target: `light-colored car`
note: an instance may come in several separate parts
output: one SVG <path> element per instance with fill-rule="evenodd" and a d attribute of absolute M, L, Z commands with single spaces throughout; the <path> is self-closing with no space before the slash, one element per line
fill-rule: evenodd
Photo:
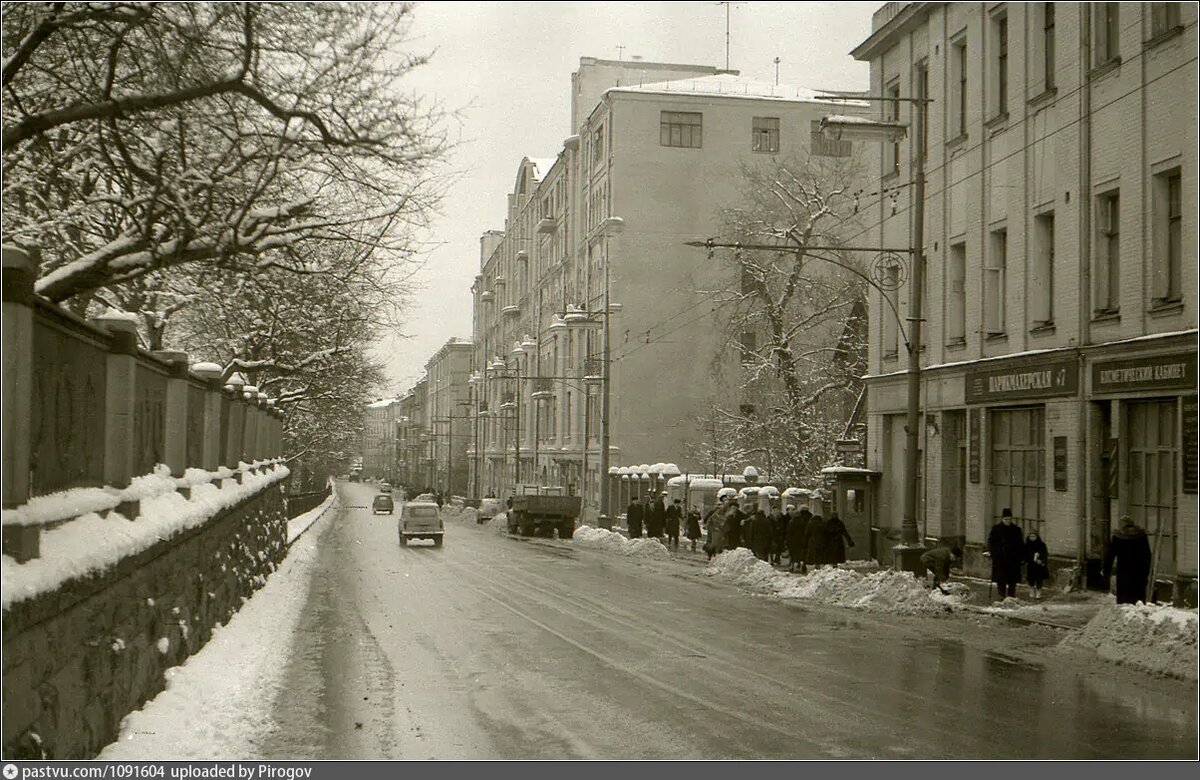
<path fill-rule="evenodd" d="M 401 546 L 406 546 L 410 539 L 433 539 L 435 546 L 441 547 L 443 543 L 444 526 L 439 509 L 435 503 L 428 501 L 412 501 L 402 506 L 399 522 L 399 541 Z"/>
<path fill-rule="evenodd" d="M 380 483 L 379 488 L 380 492 L 389 494 L 392 493 L 393 489 L 391 484 L 385 481 Z"/>
<path fill-rule="evenodd" d="M 505 510 L 505 505 L 500 499 L 494 498 L 485 498 L 481 500 L 478 512 L 478 522 L 483 523 L 491 519 Z"/>
<path fill-rule="evenodd" d="M 423 493 L 416 496 L 413 500 L 415 502 L 421 502 L 436 503 L 434 494 L 428 493 Z"/>

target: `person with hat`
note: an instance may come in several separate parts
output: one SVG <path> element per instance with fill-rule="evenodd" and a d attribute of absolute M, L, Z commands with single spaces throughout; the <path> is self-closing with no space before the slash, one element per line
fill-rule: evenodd
<path fill-rule="evenodd" d="M 1120 518 L 1120 526 L 1112 535 L 1104 561 L 1103 577 L 1107 583 L 1115 571 L 1117 604 L 1133 604 L 1145 600 L 1152 559 L 1152 554 L 1146 531 L 1137 525 L 1129 515 L 1125 515 Z"/>
<path fill-rule="evenodd" d="M 681 515 L 681 499 L 675 499 L 671 505 L 666 508 L 665 513 L 665 529 L 669 547 L 677 550 L 679 546 Z"/>
<path fill-rule="evenodd" d="M 1010 509 L 1004 508 L 999 522 L 992 527 L 987 540 L 988 554 L 992 561 L 992 581 L 997 584 L 1000 600 L 1016 596 L 1016 587 L 1019 580 L 1024 554 L 1024 535 L 1020 527 L 1016 524 Z"/>

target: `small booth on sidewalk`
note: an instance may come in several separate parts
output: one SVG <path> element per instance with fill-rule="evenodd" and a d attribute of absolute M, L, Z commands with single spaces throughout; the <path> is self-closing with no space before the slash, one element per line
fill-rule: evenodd
<path fill-rule="evenodd" d="M 891 560 L 890 542 L 884 550 L 886 529 L 877 528 L 876 516 L 876 495 L 881 472 L 860 468 L 835 466 L 823 469 L 821 473 L 826 486 L 833 493 L 832 511 L 837 513 L 855 543 L 854 547 L 847 550 L 848 560 L 872 558 L 882 562 Z"/>

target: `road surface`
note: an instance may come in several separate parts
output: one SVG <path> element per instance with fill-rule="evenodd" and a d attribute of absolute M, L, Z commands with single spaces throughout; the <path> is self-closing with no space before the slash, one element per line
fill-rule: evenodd
<path fill-rule="evenodd" d="M 555 541 L 515 539 L 449 518 L 444 548 L 425 541 L 400 548 L 395 517 L 370 514 L 373 485 L 343 484 L 341 514 L 322 529 L 320 564 L 288 669 L 287 694 L 277 704 L 266 757 L 332 759 L 1077 758 L 1196 758 L 1196 685 L 1148 678 L 1046 653 L 1038 660 L 986 646 L 1031 631 L 958 617 L 907 619 L 804 606 L 755 597 L 704 577 L 694 562 L 632 560 Z"/>

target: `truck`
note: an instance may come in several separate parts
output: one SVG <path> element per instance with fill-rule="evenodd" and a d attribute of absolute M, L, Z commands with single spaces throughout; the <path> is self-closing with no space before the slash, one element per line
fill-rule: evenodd
<path fill-rule="evenodd" d="M 512 506 L 507 515 L 507 532 L 524 536 L 551 536 L 556 529 L 560 539 L 572 539 L 576 522 L 582 510 L 582 498 L 578 496 L 544 495 L 515 495 L 511 497 Z"/>

